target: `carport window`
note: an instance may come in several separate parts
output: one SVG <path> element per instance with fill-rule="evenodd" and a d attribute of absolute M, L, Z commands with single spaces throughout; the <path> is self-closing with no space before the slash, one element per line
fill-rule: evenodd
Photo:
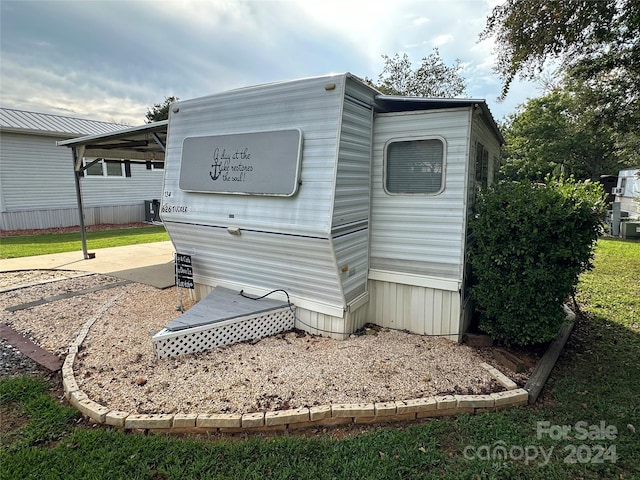
<path fill-rule="evenodd" d="M 386 149 L 385 188 L 388 193 L 395 194 L 436 194 L 442 191 L 444 184 L 444 146 L 443 141 L 436 139 L 423 139 L 421 140 L 395 141 L 388 144 Z"/>
<path fill-rule="evenodd" d="M 116 160 L 109 161 L 101 158 L 98 162 L 91 164 L 95 159 L 84 159 L 84 165 L 90 165 L 84 172 L 85 177 L 120 177 L 124 176 L 123 171 L 123 162 Z"/>

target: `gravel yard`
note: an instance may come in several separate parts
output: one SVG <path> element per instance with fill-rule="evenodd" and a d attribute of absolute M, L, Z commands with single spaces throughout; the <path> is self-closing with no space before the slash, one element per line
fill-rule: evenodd
<path fill-rule="evenodd" d="M 211 351 L 156 361 L 152 351 L 151 336 L 180 314 L 176 307 L 179 301 L 176 288 L 161 290 L 142 284 L 133 283 L 57 300 L 8 313 L 5 308 L 94 287 L 115 284 L 118 279 L 102 275 L 85 275 L 80 272 L 34 271 L 0 273 L 0 289 L 14 288 L 0 293 L 0 321 L 8 324 L 51 352 L 64 356 L 68 347 L 88 320 L 95 320 L 76 360 L 74 371 L 79 386 L 92 399 L 110 408 L 136 413 L 242 413 L 338 403 L 354 403 L 398 400 L 450 393 L 473 394 L 503 390 L 480 364 L 486 361 L 497 367 L 489 353 L 442 339 L 377 328 L 343 341 L 310 335 L 300 331 L 288 332 L 252 342 L 217 348 Z M 3 361 L 14 358 L 5 342 L 1 342 Z M 500 369 L 518 383 L 523 383 L 523 377 Z M 186 292 L 182 301 L 187 309 L 191 303 Z M 2 374 L 12 374 L 12 369 L 3 367 Z"/>

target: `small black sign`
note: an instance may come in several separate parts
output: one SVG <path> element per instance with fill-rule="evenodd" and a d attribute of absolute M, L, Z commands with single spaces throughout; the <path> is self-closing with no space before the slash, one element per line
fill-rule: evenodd
<path fill-rule="evenodd" d="M 185 288 L 190 289 L 194 289 L 194 282 L 192 278 L 183 278 L 177 277 L 176 283 L 177 287 Z"/>
<path fill-rule="evenodd" d="M 192 289 L 194 289 L 193 272 L 191 255 L 180 254 L 176 254 L 175 272 L 176 276 L 176 283 L 177 287 Z"/>
<path fill-rule="evenodd" d="M 181 254 L 176 254 L 176 264 L 179 265 L 186 265 L 190 266 L 192 264 L 191 259 L 191 255 Z"/>
<path fill-rule="evenodd" d="M 192 267 L 188 266 L 184 266 L 179 264 L 176 264 L 176 271 L 178 276 L 184 276 L 193 277 L 193 271 Z"/>

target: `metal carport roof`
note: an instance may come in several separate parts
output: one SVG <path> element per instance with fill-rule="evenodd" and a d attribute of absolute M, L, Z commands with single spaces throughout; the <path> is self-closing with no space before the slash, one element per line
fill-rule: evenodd
<path fill-rule="evenodd" d="M 132 162 L 164 162 L 165 156 L 168 120 L 164 120 L 136 127 L 132 127 L 112 132 L 86 136 L 57 142 L 57 146 L 65 146 L 71 148 L 73 153 L 75 180 L 83 254 L 85 259 L 89 258 L 86 242 L 86 231 L 84 223 L 84 215 L 80 182 L 84 170 L 92 165 L 101 158 L 116 159 Z M 98 159 L 84 166 L 83 167 L 83 157 L 94 157 Z"/>
<path fill-rule="evenodd" d="M 168 121 L 164 120 L 140 126 L 127 128 L 107 133 L 86 136 L 57 142 L 57 145 L 73 148 L 82 153 L 80 160 L 85 156 L 101 158 L 153 161 L 164 161 Z"/>

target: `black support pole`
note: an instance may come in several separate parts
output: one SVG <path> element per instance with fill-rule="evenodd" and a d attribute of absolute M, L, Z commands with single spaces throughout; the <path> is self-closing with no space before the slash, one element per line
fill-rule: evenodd
<path fill-rule="evenodd" d="M 78 167 L 81 163 L 80 159 L 77 158 L 78 152 L 76 147 L 72 147 L 74 171 L 75 186 L 76 192 L 79 215 L 79 222 L 82 246 L 84 260 L 89 259 L 87 246 L 86 233 L 84 221 L 84 215 L 80 183 L 80 176 L 82 172 Z"/>

